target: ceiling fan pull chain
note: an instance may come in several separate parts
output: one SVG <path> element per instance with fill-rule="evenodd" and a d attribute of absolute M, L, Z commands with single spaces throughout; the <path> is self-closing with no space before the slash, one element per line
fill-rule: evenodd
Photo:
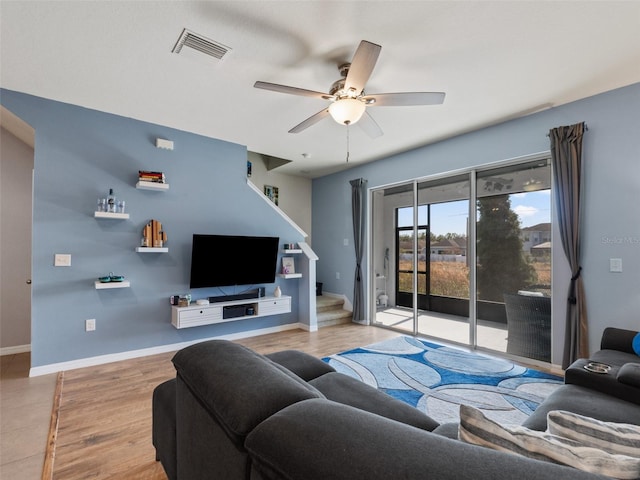
<path fill-rule="evenodd" d="M 347 122 L 346 126 L 347 134 L 347 146 L 346 163 L 350 162 L 349 161 L 350 148 L 349 135 L 349 125 Z"/>

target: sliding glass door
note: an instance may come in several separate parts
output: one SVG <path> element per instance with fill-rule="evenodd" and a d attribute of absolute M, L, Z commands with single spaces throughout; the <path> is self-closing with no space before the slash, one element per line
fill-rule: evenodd
<path fill-rule="evenodd" d="M 371 315 L 374 324 L 428 336 L 436 336 L 465 344 L 469 342 L 469 275 L 467 230 L 469 211 L 469 174 L 443 179 L 408 183 L 372 192 L 370 251 L 373 270 L 371 299 L 376 303 Z"/>
<path fill-rule="evenodd" d="M 477 307 L 477 345 L 487 348 L 542 361 L 550 362 L 551 302 L 551 168 L 546 158 L 534 161 L 482 171 L 477 173 L 476 271 Z M 494 334 L 494 326 L 503 325 L 506 329 L 504 340 Z"/>
<path fill-rule="evenodd" d="M 480 169 L 449 176 L 409 182 L 371 191 L 370 242 L 369 247 L 371 318 L 373 324 L 425 336 L 549 362 L 551 271 L 550 165 L 546 156 L 493 168 Z M 536 321 L 547 322 L 542 329 L 517 331 L 514 309 L 530 308 Z M 512 299 L 522 303 L 522 297 L 529 297 L 523 302 L 534 306 L 512 306 Z M 530 343 L 535 347 L 521 346 Z"/>

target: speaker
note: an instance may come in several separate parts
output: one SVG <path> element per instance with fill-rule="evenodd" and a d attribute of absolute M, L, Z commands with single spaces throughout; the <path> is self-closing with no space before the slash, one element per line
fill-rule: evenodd
<path fill-rule="evenodd" d="M 234 305 L 230 306 L 223 306 L 223 319 L 234 318 L 241 317 L 246 315 L 246 311 L 247 305 Z"/>

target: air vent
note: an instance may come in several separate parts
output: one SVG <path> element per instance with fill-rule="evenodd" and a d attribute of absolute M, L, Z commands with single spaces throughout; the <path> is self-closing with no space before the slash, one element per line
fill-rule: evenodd
<path fill-rule="evenodd" d="M 209 39 L 186 29 L 184 29 L 181 34 L 174 47 L 172 52 L 178 54 L 188 52 L 182 48 L 186 47 L 202 54 L 221 60 L 229 53 L 231 49 L 224 45 Z"/>

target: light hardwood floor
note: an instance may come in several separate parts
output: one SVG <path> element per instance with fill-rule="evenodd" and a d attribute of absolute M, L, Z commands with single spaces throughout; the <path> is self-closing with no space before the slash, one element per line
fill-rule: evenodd
<path fill-rule="evenodd" d="M 151 442 L 151 394 L 156 385 L 175 375 L 171 352 L 99 366 L 68 371 L 63 374 L 62 398 L 56 447 L 51 476 L 46 471 L 44 477 L 62 480 L 88 479 L 167 479 L 156 458 Z M 56 381 L 56 375 L 28 378 L 29 354 L 2 357 L 2 376 L 0 380 L 0 400 L 2 407 L 2 456 L 0 466 L 0 478 L 26 480 L 41 478 Z M 347 324 L 324 328 L 312 333 L 300 330 L 295 330 L 244 339 L 236 341 L 261 353 L 268 353 L 285 349 L 298 349 L 320 357 L 394 337 L 401 333 L 374 327 Z"/>

